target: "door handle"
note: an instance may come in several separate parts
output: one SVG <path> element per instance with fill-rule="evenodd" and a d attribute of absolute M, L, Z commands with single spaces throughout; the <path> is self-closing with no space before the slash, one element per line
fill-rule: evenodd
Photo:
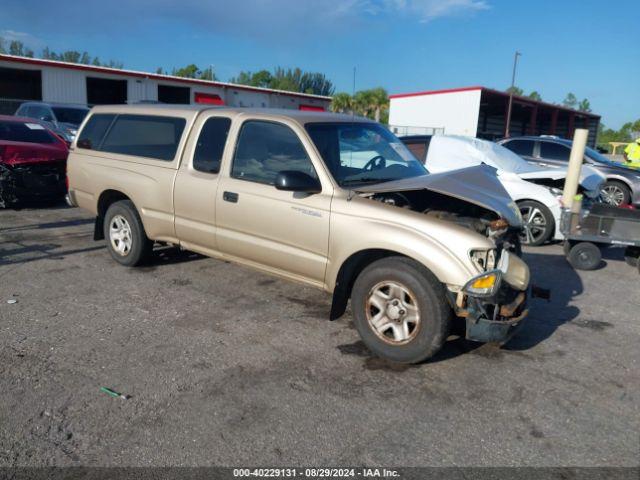
<path fill-rule="evenodd" d="M 225 191 L 223 194 L 223 200 L 229 202 L 233 203 L 237 203 L 239 198 L 238 194 L 233 192 Z"/>

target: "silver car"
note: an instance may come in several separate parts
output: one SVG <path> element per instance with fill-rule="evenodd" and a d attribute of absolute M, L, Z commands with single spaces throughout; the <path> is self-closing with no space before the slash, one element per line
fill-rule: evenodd
<path fill-rule="evenodd" d="M 585 151 L 585 162 L 599 171 L 606 176 L 606 181 L 601 188 L 602 198 L 606 203 L 614 205 L 631 204 L 640 206 L 640 170 L 624 166 L 620 163 L 613 161 L 588 146 Z M 555 137 L 535 136 L 523 136 L 504 139 L 498 142 L 531 163 L 546 167 L 567 167 L 572 143 L 570 140 Z"/>
<path fill-rule="evenodd" d="M 39 102 L 24 102 L 17 110 L 14 115 L 17 116 L 36 119 L 43 123 L 55 133 L 68 143 L 71 143 L 75 137 L 79 126 L 86 116 L 90 109 L 82 105 L 62 104 Z"/>

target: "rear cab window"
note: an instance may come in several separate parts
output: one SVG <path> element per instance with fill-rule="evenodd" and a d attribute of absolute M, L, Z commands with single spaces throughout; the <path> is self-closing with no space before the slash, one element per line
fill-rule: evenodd
<path fill-rule="evenodd" d="M 133 156 L 165 161 L 174 161 L 186 124 L 186 120 L 180 117 L 176 117 L 136 114 L 94 114 L 89 119 L 79 135 L 77 143 L 78 148 Z"/>

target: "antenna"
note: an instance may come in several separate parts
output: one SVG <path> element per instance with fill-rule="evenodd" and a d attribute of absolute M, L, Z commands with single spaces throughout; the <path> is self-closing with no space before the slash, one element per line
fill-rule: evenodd
<path fill-rule="evenodd" d="M 354 65 L 353 70 L 353 74 L 352 95 L 352 103 L 351 107 L 352 117 L 352 121 L 355 121 L 355 101 L 356 81 L 356 68 Z"/>

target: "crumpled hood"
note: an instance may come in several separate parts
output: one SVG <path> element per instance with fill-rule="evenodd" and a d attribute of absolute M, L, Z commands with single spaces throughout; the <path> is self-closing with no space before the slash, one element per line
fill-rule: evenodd
<path fill-rule="evenodd" d="M 518 227 L 522 226 L 522 219 L 518 207 L 504 188 L 497 176 L 495 168 L 485 165 L 480 165 L 446 172 L 425 175 L 354 188 L 355 191 L 363 193 L 377 193 L 395 191 L 408 191 L 425 189 L 462 200 L 483 207 L 496 213 L 507 221 L 511 226 Z"/>

